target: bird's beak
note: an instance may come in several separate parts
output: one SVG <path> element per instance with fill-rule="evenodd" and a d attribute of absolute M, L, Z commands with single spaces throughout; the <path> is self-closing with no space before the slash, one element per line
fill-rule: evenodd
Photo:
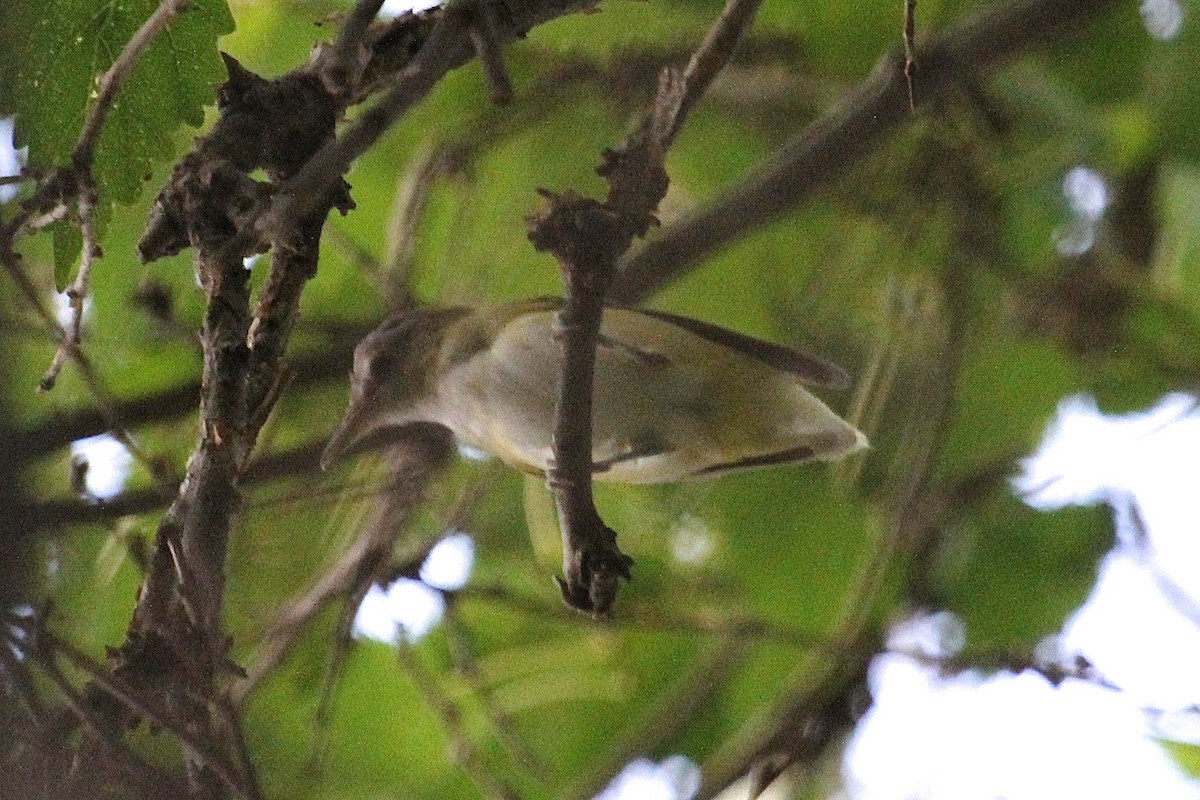
<path fill-rule="evenodd" d="M 321 457 L 320 464 L 322 471 L 327 470 L 333 463 L 352 450 L 360 443 L 366 433 L 370 432 L 369 418 L 362 413 L 361 406 L 356 404 L 351 404 L 342 420 L 334 432 Z"/>

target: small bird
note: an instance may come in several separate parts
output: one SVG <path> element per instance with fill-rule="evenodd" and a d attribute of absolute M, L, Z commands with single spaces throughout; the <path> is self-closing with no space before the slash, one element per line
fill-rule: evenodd
<path fill-rule="evenodd" d="M 597 347 L 593 399 L 593 468 L 596 479 L 630 483 L 661 483 L 721 475 L 746 468 L 842 458 L 867 446 L 867 438 L 804 388 L 804 384 L 846 388 L 850 379 L 839 367 L 787 347 L 763 341 L 700 321 L 652 309 L 605 308 Z M 555 314 L 562 300 L 547 298 L 485 308 L 411 308 L 389 318 L 355 347 L 349 407 L 320 460 L 323 469 L 382 430 L 417 423 L 436 423 L 449 428 L 464 445 L 489 453 L 525 473 L 544 474 L 553 463 L 552 433 L 561 355 L 555 332 Z"/>

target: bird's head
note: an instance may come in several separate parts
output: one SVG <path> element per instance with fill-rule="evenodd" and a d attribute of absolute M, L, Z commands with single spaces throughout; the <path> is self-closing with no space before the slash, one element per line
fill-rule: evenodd
<path fill-rule="evenodd" d="M 422 401 L 428 397 L 445 362 L 443 347 L 449 325 L 470 312 L 462 308 L 417 308 L 406 309 L 390 317 L 359 343 L 355 350 L 350 380 L 350 400 L 346 413 L 333 434 L 321 458 L 322 469 L 326 469 L 339 458 L 361 448 L 375 438 L 374 434 L 412 423 L 432 421 L 423 414 Z"/>

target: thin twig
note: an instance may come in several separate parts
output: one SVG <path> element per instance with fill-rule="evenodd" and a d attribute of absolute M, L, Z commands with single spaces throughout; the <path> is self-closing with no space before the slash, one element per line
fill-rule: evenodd
<path fill-rule="evenodd" d="M 285 606 L 264 637 L 244 679 L 234 689 L 234 701 L 241 705 L 249 695 L 286 657 L 310 621 L 331 602 L 346 595 L 351 591 L 358 573 L 364 571 L 363 566 L 377 555 L 368 537 L 364 536 L 357 539 L 353 547 L 345 552 L 314 584 L 304 595 Z"/>
<path fill-rule="evenodd" d="M 702 43 L 693 54 L 683 74 L 685 91 L 667 131 L 666 142 L 673 141 L 686 117 L 730 59 L 755 16 L 762 0 L 729 0 L 715 24 L 711 27 Z"/>
<path fill-rule="evenodd" d="M 495 800 L 516 800 L 519 796 L 513 788 L 507 785 L 485 761 L 466 732 L 461 713 L 454 702 L 414 651 L 411 644 L 402 640 L 396 646 L 398 660 L 409 676 L 418 693 L 441 720 L 445 732 L 451 743 L 451 751 L 454 755 L 455 761 L 483 796 Z"/>
<path fill-rule="evenodd" d="M 148 48 L 178 14 L 189 4 L 191 0 L 163 0 L 147 20 L 143 23 L 126 44 L 114 62 L 100 79 L 98 96 L 83 126 L 72 153 L 72 166 L 79 173 L 90 172 L 99 135 L 114 105 L 116 96 L 137 63 Z"/>
<path fill-rule="evenodd" d="M 344 257 L 354 267 L 359 269 L 372 279 L 379 279 L 382 271 L 379 261 L 368 249 L 355 240 L 340 227 L 335 224 L 329 224 L 323 230 L 322 234 L 323 240 Z"/>
<path fill-rule="evenodd" d="M 51 182 L 72 188 L 78 208 L 78 215 L 83 241 L 80 266 L 74 282 L 66 291 L 70 304 L 71 316 L 66 335 L 61 338 L 50 366 L 40 381 L 42 392 L 52 389 L 62 368 L 80 343 L 84 299 L 88 296 L 91 271 L 95 261 L 101 254 L 95 223 L 96 187 L 91 171 L 98 139 L 120 89 L 148 47 L 190 0 L 164 0 L 128 41 L 115 61 L 100 79 L 98 96 L 87 116 L 71 155 L 70 176 Z"/>
<path fill-rule="evenodd" d="M 398 310 L 409 306 L 413 300 L 407 286 L 413 265 L 416 233 L 434 182 L 445 170 L 446 154 L 444 147 L 430 145 L 421 148 L 404 171 L 398 177 L 385 231 L 385 250 L 382 263 L 336 226 L 328 226 L 324 233 L 332 245 L 343 251 L 352 262 L 371 277 L 391 309 Z"/>
<path fill-rule="evenodd" d="M 512 100 L 514 92 L 511 79 L 504 61 L 495 19 L 490 0 L 474 0 L 474 17 L 470 26 L 469 35 L 476 54 L 480 62 L 491 99 L 496 105 L 505 105 Z"/>
<path fill-rule="evenodd" d="M 932 654 L 917 648 L 887 648 L 886 652 L 904 657 L 923 667 L 936 671 L 939 677 L 983 670 L 1004 670 L 1014 674 L 1033 672 L 1039 674 L 1048 682 L 1056 686 L 1069 679 L 1086 682 L 1108 691 L 1123 692 L 1122 688 L 1106 677 L 1092 664 L 1081 656 L 1060 658 L 1054 661 L 1040 659 L 1034 654 L 1020 654 L 1010 651 L 983 651 L 972 649 L 969 659 L 940 654 Z M 1143 707 L 1144 712 L 1158 710 Z"/>
<path fill-rule="evenodd" d="M 95 212 L 96 192 L 89 170 L 84 169 L 76 178 L 79 185 L 78 203 L 78 218 L 83 241 L 80 265 L 74 282 L 66 290 L 70 311 L 69 321 L 50 365 L 39 382 L 39 389 L 44 392 L 52 390 L 63 366 L 77 350 L 81 342 L 81 331 L 85 300 L 89 292 L 90 275 L 95 262 L 101 255 L 95 224 Z"/>
<path fill-rule="evenodd" d="M 248 791 L 247 796 L 253 800 L 263 800 L 263 795 L 257 771 L 245 734 L 245 728 L 240 710 L 233 704 L 228 696 L 223 694 L 212 701 L 229 735 L 235 741 L 232 755 L 236 757 Z"/>
<path fill-rule="evenodd" d="M 425 486 L 447 457 L 447 451 L 440 449 L 445 440 L 428 441 L 410 456 L 393 455 L 393 488 L 403 487 L 403 491 L 388 491 L 383 502 L 376 507 L 373 522 L 360 540 L 376 544 L 353 564 L 354 572 L 342 580 L 342 591 L 337 597 L 342 603 L 332 641 L 331 652 L 322 681 L 314 722 L 317 730 L 308 759 L 309 770 L 320 771 L 327 746 L 335 693 L 353 644 L 353 623 L 364 599 L 373 586 L 389 584 L 401 577 L 414 577 L 438 539 L 432 539 L 410 547 L 401 564 L 391 564 L 396 539 L 401 536 L 421 504 Z M 440 527 L 439 531 L 455 528 L 480 497 L 487 479 L 482 477 L 473 482 L 459 499 L 448 523 Z M 311 616 L 291 618 L 291 636 L 312 620 Z M 322 604 L 309 602 L 307 606 L 314 614 Z M 326 594 L 325 600 L 334 599 L 334 595 Z M 423 469 L 428 471 L 422 479 L 420 474 Z M 277 645 L 273 652 L 281 652 Z"/>
<path fill-rule="evenodd" d="M 26 230 L 30 232 L 35 232 L 52 224 L 66 219 L 70 213 L 70 207 L 66 203 L 58 202 L 48 210 L 34 216 L 27 216 L 23 219 L 19 216 L 14 222 L 19 221 L 19 225 L 14 224 L 13 229 L 18 230 Z"/>
<path fill-rule="evenodd" d="M 914 82 L 917 65 L 915 50 L 915 15 L 917 0 L 905 0 L 904 13 L 904 51 L 905 55 L 904 66 L 904 75 L 907 87 L 909 106 L 910 111 L 915 111 L 915 101 Z"/>

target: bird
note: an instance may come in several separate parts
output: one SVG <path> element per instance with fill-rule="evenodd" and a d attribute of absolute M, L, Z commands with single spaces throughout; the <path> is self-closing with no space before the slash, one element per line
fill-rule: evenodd
<path fill-rule="evenodd" d="M 713 324 L 658 310 L 614 306 L 604 308 L 597 344 L 593 396 L 593 479 L 644 485 L 720 476 L 750 468 L 839 459 L 868 447 L 867 438 L 804 387 L 847 388 L 850 377 L 836 365 L 785 346 L 757 339 Z M 554 327 L 561 299 L 538 298 L 508 304 L 479 307 L 412 306 L 389 317 L 356 346 L 347 410 L 324 451 L 320 464 L 325 470 L 346 454 L 360 450 L 381 432 L 417 423 L 434 423 L 448 428 L 463 445 L 492 455 L 527 474 L 544 475 L 553 467 L 553 429 L 561 354 Z"/>

